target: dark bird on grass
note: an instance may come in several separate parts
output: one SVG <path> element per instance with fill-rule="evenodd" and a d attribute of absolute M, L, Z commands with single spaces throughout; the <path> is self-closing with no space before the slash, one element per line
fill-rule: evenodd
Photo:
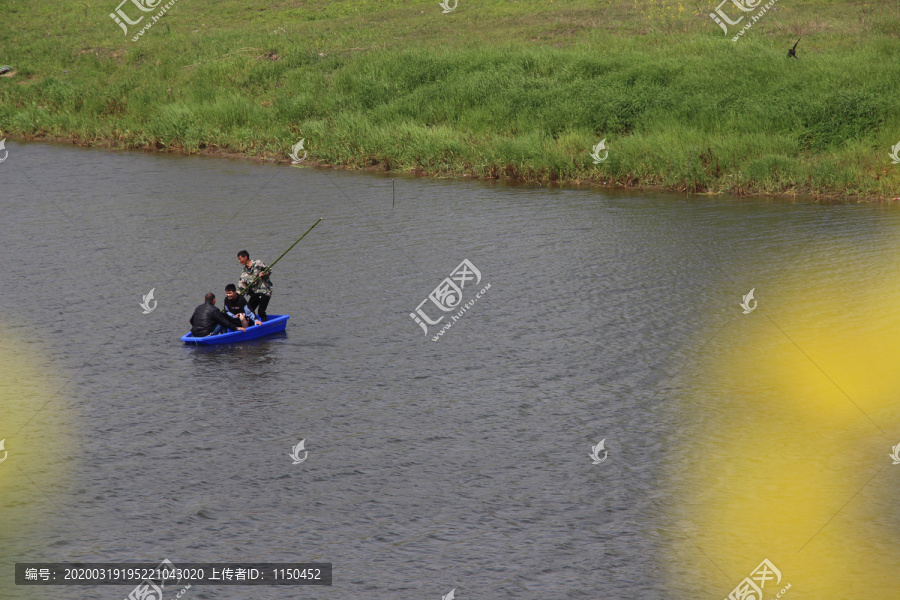
<path fill-rule="evenodd" d="M 798 58 L 796 52 L 796 48 L 799 43 L 800 39 L 799 38 L 795 44 L 794 44 L 793 48 L 788 51 L 788 57 L 791 57 Z"/>

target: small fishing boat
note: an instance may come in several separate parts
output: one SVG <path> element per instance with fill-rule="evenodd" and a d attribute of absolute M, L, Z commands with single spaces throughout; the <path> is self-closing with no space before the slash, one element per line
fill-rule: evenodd
<path fill-rule="evenodd" d="M 233 343 L 245 341 L 257 338 L 274 333 L 285 331 L 287 322 L 289 315 L 269 315 L 267 320 L 260 325 L 256 325 L 246 328 L 245 332 L 237 331 L 230 331 L 217 335 L 202 337 L 192 337 L 190 331 L 179 339 L 187 344 L 204 345 L 210 345 L 226 343 Z"/>

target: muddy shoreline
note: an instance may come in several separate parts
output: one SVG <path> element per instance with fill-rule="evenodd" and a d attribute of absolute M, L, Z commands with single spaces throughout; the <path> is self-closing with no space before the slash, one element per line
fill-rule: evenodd
<path fill-rule="evenodd" d="M 330 163 L 309 158 L 303 162 L 303 166 L 326 169 L 340 169 L 352 171 L 414 176 L 442 179 L 472 179 L 490 181 L 500 181 L 513 184 L 527 184 L 560 188 L 583 189 L 587 188 L 616 189 L 644 192 L 651 191 L 683 194 L 688 197 L 733 196 L 750 199 L 786 200 L 800 202 L 844 204 L 849 203 L 880 203 L 891 204 L 900 202 L 900 198 L 843 196 L 838 194 L 817 194 L 807 191 L 790 194 L 768 194 L 746 190 L 740 190 L 723 192 L 703 190 L 693 191 L 657 185 L 617 181 L 606 182 L 574 179 L 537 181 L 509 173 L 485 177 L 476 174 L 426 170 L 418 167 L 404 170 L 390 170 L 382 163 L 359 167 Z M 25 136 L 7 135 L 7 139 L 15 141 L 64 144 L 87 148 L 95 147 L 123 151 L 138 151 L 186 156 L 199 156 L 242 160 L 291 166 L 291 159 L 268 152 L 258 155 L 250 155 L 211 145 L 206 145 L 197 151 L 186 151 L 182 146 L 167 146 L 152 143 L 142 147 L 130 147 L 105 139 L 84 140 L 74 136 L 31 135 Z"/>

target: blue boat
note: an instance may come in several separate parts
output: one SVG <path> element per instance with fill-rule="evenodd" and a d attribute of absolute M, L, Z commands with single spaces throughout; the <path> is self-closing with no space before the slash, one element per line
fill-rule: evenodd
<path fill-rule="evenodd" d="M 254 339 L 274 333 L 285 331 L 286 325 L 290 315 L 269 315 L 267 320 L 260 325 L 256 325 L 246 328 L 245 332 L 237 331 L 230 331 L 218 335 L 202 337 L 192 337 L 190 331 L 179 339 L 187 344 L 204 345 L 209 345 L 240 342 Z"/>

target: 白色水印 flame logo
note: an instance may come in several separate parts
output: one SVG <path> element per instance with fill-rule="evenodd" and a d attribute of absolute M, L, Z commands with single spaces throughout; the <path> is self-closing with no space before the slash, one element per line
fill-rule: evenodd
<path fill-rule="evenodd" d="M 454 593 L 456 588 L 453 588 L 449 593 L 443 596 L 442 595 L 442 600 L 454 600 Z"/>
<path fill-rule="evenodd" d="M 744 309 L 742 314 L 748 314 L 754 310 L 757 306 L 757 302 L 754 298 L 754 294 L 755 288 L 752 288 L 747 294 L 743 296 L 743 300 L 740 306 Z M 752 306 L 749 304 L 752 300 Z"/>
<path fill-rule="evenodd" d="M 143 314 L 148 314 L 154 310 L 157 306 L 157 302 L 154 298 L 154 294 L 155 288 L 152 288 L 148 294 L 142 296 L 142 303 L 140 303 L 141 308 L 143 308 Z M 150 302 L 154 302 L 152 306 L 150 306 Z"/>
<path fill-rule="evenodd" d="M 303 138 L 294 146 L 288 156 L 292 159 L 292 164 L 296 165 L 300 163 L 307 158 L 308 152 L 304 150 L 304 146 L 305 138 Z M 298 154 L 303 150 L 303 155 L 301 158 Z"/>
<path fill-rule="evenodd" d="M 894 147 L 893 145 L 892 150 L 889 155 L 892 160 L 892 164 L 900 164 L 900 141 Z"/>
<path fill-rule="evenodd" d="M 6 460 L 8 453 L 5 449 L 4 444 L 5 446 L 5 439 L 1 440 L 0 441 L 0 451 L 2 451 L 2 458 L 0 458 L 0 463 L 4 462 Z"/>
<path fill-rule="evenodd" d="M 900 464 L 900 443 L 892 448 L 893 454 L 889 455 L 893 460 L 892 464 L 896 465 Z M 0 445 L 0 448 L 2 448 L 2 445 Z"/>
<path fill-rule="evenodd" d="M 4 150 L 4 154 L 2 158 L 0 158 L 0 163 L 4 162 L 8 156 L 8 152 L 5 148 L 5 144 L 6 138 L 3 138 L 0 142 L 0 150 Z"/>
<path fill-rule="evenodd" d="M 601 463 L 605 461 L 608 457 L 608 453 L 605 449 L 605 438 L 596 445 L 591 447 L 591 454 L 588 456 L 593 460 L 592 464 L 596 465 Z M 603 458 L 599 457 L 599 452 L 601 451 L 605 452 Z"/>
<path fill-rule="evenodd" d="M 590 155 L 594 159 L 593 162 L 595 164 L 599 164 L 605 161 L 608 157 L 608 152 L 605 145 L 606 140 L 605 138 L 598 143 L 598 144 L 594 146 Z M 602 158 L 600 156 L 600 150 L 605 152 Z"/>
<path fill-rule="evenodd" d="M 449 6 L 449 0 L 444 0 L 438 4 L 443 10 L 441 12 L 445 14 L 451 12 L 457 8 L 458 4 L 458 0 L 454 0 L 454 3 L 452 7 Z"/>
<path fill-rule="evenodd" d="M 307 459 L 308 455 L 308 451 L 305 451 L 304 445 L 305 443 L 305 439 L 302 439 L 296 446 L 292 447 L 292 454 L 288 454 L 293 460 L 293 464 L 299 464 L 303 462 Z M 303 452 L 303 456 L 304 457 L 300 458 L 300 452 Z"/>

